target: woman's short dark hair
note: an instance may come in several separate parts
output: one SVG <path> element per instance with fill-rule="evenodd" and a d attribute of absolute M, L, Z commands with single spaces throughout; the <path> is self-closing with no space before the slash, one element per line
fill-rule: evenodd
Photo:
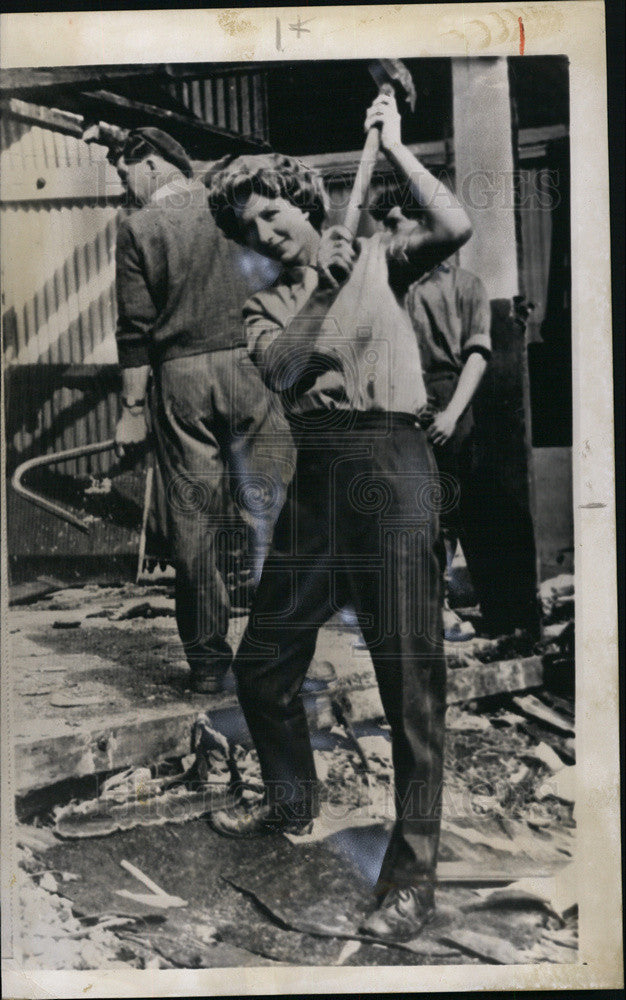
<path fill-rule="evenodd" d="M 212 213 L 218 225 L 228 238 L 241 241 L 241 228 L 237 214 L 255 194 L 271 198 L 281 198 L 308 213 L 311 225 L 319 232 L 327 212 L 327 197 L 320 174 L 295 158 L 275 153 L 240 156 L 224 165 L 226 160 L 218 161 L 205 176 L 204 181 L 209 191 L 208 197 Z"/>

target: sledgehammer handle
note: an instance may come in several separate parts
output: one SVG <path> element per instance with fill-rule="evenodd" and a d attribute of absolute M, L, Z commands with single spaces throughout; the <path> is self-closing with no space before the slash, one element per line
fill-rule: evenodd
<path fill-rule="evenodd" d="M 373 127 L 368 132 L 353 186 L 343 225 L 355 236 L 358 227 L 362 210 L 372 178 L 380 149 L 380 127 Z M 383 84 L 380 89 L 381 94 L 395 95 L 391 84 Z"/>

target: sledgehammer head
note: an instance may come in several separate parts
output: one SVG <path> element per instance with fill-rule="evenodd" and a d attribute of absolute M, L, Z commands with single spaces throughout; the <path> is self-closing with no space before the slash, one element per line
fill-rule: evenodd
<path fill-rule="evenodd" d="M 398 99 L 402 98 L 410 107 L 411 111 L 415 110 L 416 96 L 416 90 L 410 73 L 405 65 L 400 60 L 392 59 L 379 59 L 369 64 L 368 69 L 376 84 L 381 92 L 390 87 L 395 91 Z"/>

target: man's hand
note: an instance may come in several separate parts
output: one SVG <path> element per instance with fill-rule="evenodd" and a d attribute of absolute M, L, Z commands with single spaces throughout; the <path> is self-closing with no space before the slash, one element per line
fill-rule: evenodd
<path fill-rule="evenodd" d="M 317 267 L 321 283 L 329 285 L 334 288 L 338 288 L 351 274 L 356 256 L 353 237 L 349 230 L 342 226 L 337 225 L 330 227 L 322 233 L 318 250 Z"/>
<path fill-rule="evenodd" d="M 427 430 L 432 424 L 434 418 L 438 412 L 435 407 L 435 406 L 430 400 L 420 408 L 417 414 L 417 419 L 420 426 L 423 430 Z"/>
<path fill-rule="evenodd" d="M 116 426 L 114 438 L 115 442 L 115 451 L 119 459 L 124 456 L 126 447 L 140 444 L 146 440 L 148 433 L 148 428 L 144 408 L 139 409 L 135 412 L 125 408 Z"/>
<path fill-rule="evenodd" d="M 386 152 L 398 147 L 402 144 L 401 133 L 401 120 L 394 95 L 380 94 L 374 101 L 367 112 L 364 127 L 366 132 L 375 127 L 380 128 L 381 148 Z"/>
<path fill-rule="evenodd" d="M 433 445 L 442 446 L 448 442 L 454 433 L 458 420 L 445 409 L 435 415 L 427 432 L 428 439 Z"/>

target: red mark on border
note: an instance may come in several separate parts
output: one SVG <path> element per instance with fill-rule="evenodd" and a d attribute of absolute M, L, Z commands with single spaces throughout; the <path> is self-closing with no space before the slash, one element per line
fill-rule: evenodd
<path fill-rule="evenodd" d="M 525 43 L 525 32 L 522 18 L 521 15 L 518 19 L 520 36 L 519 51 L 519 55 L 524 55 Z"/>

